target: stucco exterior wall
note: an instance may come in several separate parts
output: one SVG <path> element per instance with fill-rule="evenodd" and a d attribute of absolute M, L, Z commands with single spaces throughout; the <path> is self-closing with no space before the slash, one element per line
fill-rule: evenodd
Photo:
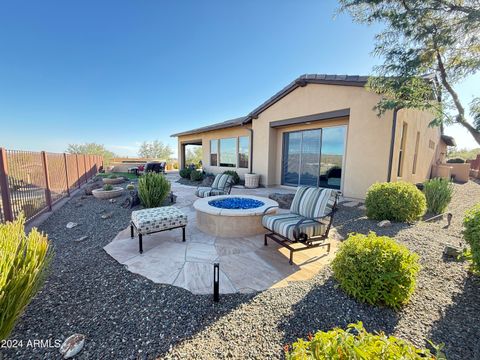
<path fill-rule="evenodd" d="M 446 152 L 446 146 L 440 139 L 441 134 L 440 127 L 429 127 L 429 124 L 433 118 L 432 114 L 428 112 L 409 109 L 403 109 L 398 111 L 397 118 L 396 131 L 392 169 L 391 180 L 396 181 L 401 180 L 414 183 L 422 182 L 430 178 L 432 167 L 441 156 L 441 154 Z M 402 177 L 398 177 L 399 154 L 401 142 L 401 137 L 403 124 L 407 124 L 407 132 L 405 140 L 405 145 Z M 413 173 L 414 162 L 417 133 L 419 133 L 419 143 L 417 157 L 416 171 Z"/>
<path fill-rule="evenodd" d="M 345 196 L 355 198 L 364 198 L 366 190 L 371 184 L 377 181 L 386 181 L 388 170 L 388 159 L 393 115 L 390 111 L 384 116 L 379 118 L 372 109 L 379 100 L 378 96 L 360 87 L 314 84 L 308 84 L 307 86 L 298 88 L 261 113 L 258 118 L 253 120 L 252 127 L 254 131 L 253 171 L 261 175 L 261 183 L 268 186 L 281 184 L 281 172 L 282 148 L 281 137 L 285 129 L 271 128 L 270 122 L 279 120 L 349 108 L 350 112 L 348 123 L 342 190 Z M 332 122 L 324 121 L 317 121 L 307 126 L 311 128 L 318 128 L 324 126 L 331 126 Z M 306 125 L 297 125 L 291 127 L 289 131 L 300 129 Z M 265 156 L 269 153 L 275 156 Z M 343 123 L 347 122 L 344 118 Z"/>
<path fill-rule="evenodd" d="M 248 173 L 249 169 L 247 168 L 230 167 L 212 166 L 210 164 L 210 140 L 246 136 L 250 136 L 250 131 L 246 130 L 251 126 L 247 124 L 245 127 L 240 126 L 217 130 L 190 135 L 186 135 L 178 137 L 178 149 L 179 159 L 181 158 L 182 144 L 184 144 L 193 141 L 201 141 L 203 149 L 203 153 L 202 162 L 204 170 L 207 172 L 215 174 L 222 173 L 227 170 L 235 170 L 242 179 L 245 173 Z M 182 167 L 186 164 L 179 164 Z"/>

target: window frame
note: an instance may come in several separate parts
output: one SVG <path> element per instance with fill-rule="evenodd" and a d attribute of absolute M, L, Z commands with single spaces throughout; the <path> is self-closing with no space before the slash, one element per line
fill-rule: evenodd
<path fill-rule="evenodd" d="M 408 124 L 405 122 L 403 122 L 402 127 L 402 131 L 400 140 L 400 144 L 398 160 L 397 176 L 398 178 L 402 178 L 403 174 L 404 162 L 405 157 L 406 139 L 407 135 L 406 134 L 408 130 Z"/>
<path fill-rule="evenodd" d="M 210 166 L 219 166 L 219 139 L 211 139 L 210 142 L 210 155 L 209 153 Z M 216 141 L 216 151 L 214 154 L 212 151 L 212 144 L 215 143 Z M 216 155 L 215 162 L 215 164 L 213 164 L 212 157 L 212 155 Z"/>
<path fill-rule="evenodd" d="M 247 169 L 249 168 L 250 158 L 250 136 L 246 135 L 242 135 L 244 136 L 238 136 L 237 139 L 237 168 L 242 169 Z M 240 139 L 241 139 L 246 137 L 247 141 L 246 160 L 246 166 L 241 166 L 240 155 L 245 153 L 240 153 Z"/>

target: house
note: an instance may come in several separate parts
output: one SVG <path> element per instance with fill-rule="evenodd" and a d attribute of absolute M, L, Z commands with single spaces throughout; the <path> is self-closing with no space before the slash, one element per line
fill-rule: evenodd
<path fill-rule="evenodd" d="M 241 177 L 248 172 L 259 174 L 261 184 L 265 186 L 283 185 L 287 186 L 310 185 L 340 189 L 345 197 L 364 199 L 369 186 L 376 182 L 404 180 L 413 183 L 422 182 L 430 177 L 432 166 L 445 156 L 447 146 L 454 140 L 442 135 L 440 127 L 428 127 L 434 116 L 429 112 L 409 109 L 390 111 L 379 118 L 374 108 L 381 97 L 365 88 L 368 76 L 324 75 L 301 75 L 246 116 L 171 135 L 178 138 L 178 153 L 181 168 L 185 166 L 185 147 L 189 145 L 201 145 L 203 149 L 203 167 L 207 172 L 218 173 L 228 170 L 236 170 Z"/>

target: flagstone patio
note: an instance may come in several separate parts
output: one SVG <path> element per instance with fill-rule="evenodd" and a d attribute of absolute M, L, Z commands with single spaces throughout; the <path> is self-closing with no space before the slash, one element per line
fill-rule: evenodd
<path fill-rule="evenodd" d="M 194 193 L 196 188 L 176 183 L 174 175 L 169 175 L 172 185 L 172 190 L 177 197 L 175 206 L 183 211 L 188 217 L 188 224 L 186 230 L 186 242 L 182 242 L 181 229 L 157 233 L 143 237 L 143 254 L 139 254 L 137 238 L 131 240 L 129 227 L 122 231 L 103 249 L 131 272 L 143 276 L 157 283 L 164 283 L 184 288 L 195 294 L 211 294 L 213 290 L 213 263 L 218 262 L 220 266 L 220 293 L 228 293 L 262 291 L 269 288 L 286 286 L 291 281 L 298 281 L 310 279 L 332 259 L 338 245 L 339 237 L 335 230 L 331 231 L 330 241 L 332 245 L 330 253 L 326 253 L 325 248 L 317 248 L 295 253 L 293 266 L 288 263 L 288 251 L 271 241 L 264 247 L 263 234 L 249 237 L 227 238 L 213 236 L 199 230 L 193 203 L 197 198 Z M 265 197 L 274 192 L 288 193 L 293 190 L 282 188 L 270 188 L 248 189 L 233 188 L 231 194 L 261 196 Z"/>

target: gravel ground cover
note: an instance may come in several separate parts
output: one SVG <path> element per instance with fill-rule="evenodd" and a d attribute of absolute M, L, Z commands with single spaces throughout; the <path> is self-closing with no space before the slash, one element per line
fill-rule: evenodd
<path fill-rule="evenodd" d="M 384 331 L 411 341 L 419 346 L 425 346 L 427 338 L 436 343 L 444 342 L 448 359 L 480 359 L 480 279 L 468 273 L 468 263 L 452 261 L 442 257 L 445 244 L 461 245 L 461 223 L 464 211 L 480 199 L 480 183 L 469 182 L 463 185 L 455 185 L 455 195 L 449 210 L 453 215 L 452 226 L 444 229 L 445 221 L 412 225 L 396 224 L 387 228 L 377 228 L 375 222 L 366 219 L 362 209 L 341 207 L 334 222 L 339 234 L 374 230 L 379 234 L 392 236 L 420 255 L 422 266 L 417 287 L 410 304 L 398 311 L 357 303 L 336 287 L 328 267 L 309 282 L 294 282 L 286 288 L 269 290 L 259 293 L 222 296 L 220 303 L 214 304 L 209 296 L 197 296 L 176 287 L 155 284 L 124 269 L 101 249 L 120 230 L 127 226 L 130 212 L 115 204 L 94 199 L 75 198 L 46 221 L 40 229 L 49 234 L 57 250 L 50 276 L 45 286 L 32 302 L 12 334 L 11 339 L 63 339 L 76 332 L 87 335 L 86 346 L 77 359 L 135 359 L 139 358 L 192 359 L 236 358 L 243 359 L 265 359 L 282 358 L 283 345 L 317 330 L 327 330 L 361 320 L 369 331 Z M 6 359 L 58 358 L 58 350 L 54 348 L 21 348 L 1 350 Z M 65 229 L 70 220 L 81 224 L 73 229 Z M 90 236 L 82 242 L 73 241 L 85 235 Z M 107 219 L 100 218 L 105 212 L 113 215 Z"/>

